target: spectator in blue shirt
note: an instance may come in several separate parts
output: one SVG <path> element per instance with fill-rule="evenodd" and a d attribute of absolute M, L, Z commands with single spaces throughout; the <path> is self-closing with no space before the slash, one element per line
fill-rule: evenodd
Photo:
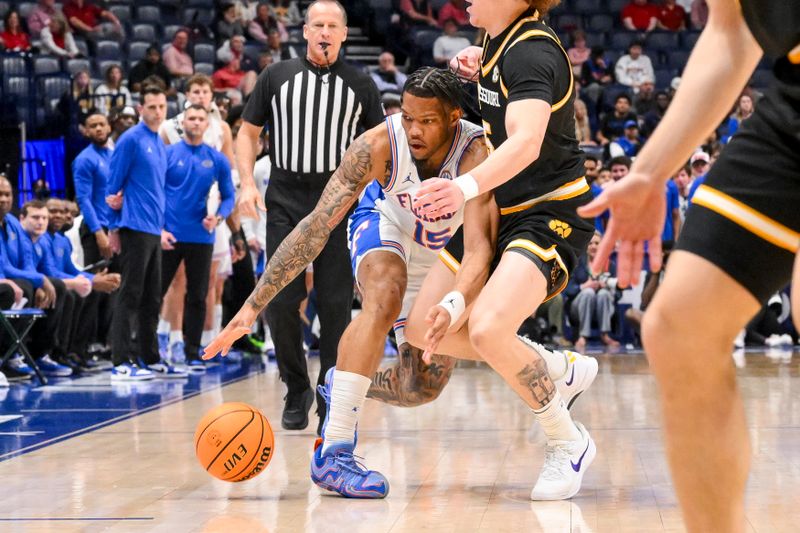
<path fill-rule="evenodd" d="M 113 144 L 110 140 L 111 128 L 105 116 L 99 113 L 93 112 L 88 115 L 84 123 L 85 134 L 92 143 L 76 157 L 72 165 L 76 196 L 84 219 L 79 228 L 80 242 L 83 251 L 83 258 L 82 262 L 83 266 L 95 265 L 104 260 L 111 260 L 112 254 L 108 234 L 108 228 L 112 214 L 105 200 L 109 179 L 112 149 L 108 146 Z M 101 294 L 92 296 L 85 301 L 86 307 L 81 316 L 81 335 L 89 335 L 87 342 L 99 338 L 106 338 L 114 307 L 113 302 L 107 302 L 108 297 Z M 59 208 L 51 211 L 51 220 L 63 216 Z"/>
<path fill-rule="evenodd" d="M 73 176 L 77 201 L 83 215 L 83 223 L 80 231 L 86 264 L 94 264 L 102 258 L 110 259 L 112 254 L 108 239 L 108 228 L 110 216 L 110 210 L 105 200 L 109 178 L 111 155 L 111 150 L 106 146 L 111 132 L 110 126 L 106 117 L 98 112 L 89 113 L 84 122 L 84 130 L 91 143 L 75 159 L 72 164 Z"/>
<path fill-rule="evenodd" d="M 112 324 L 112 382 L 151 380 L 156 374 L 160 377 L 185 377 L 186 373 L 160 361 L 156 333 L 161 296 L 161 253 L 165 203 L 164 189 L 167 163 L 166 148 L 157 132 L 166 115 L 167 106 L 165 92 L 161 88 L 151 85 L 141 91 L 141 122 L 127 131 L 119 138 L 111 158 L 107 201 L 113 210 L 109 226 L 112 230 L 109 239 L 112 250 L 119 252 L 122 281 Z M 138 327 L 136 343 L 131 342 L 134 325 Z"/>
<path fill-rule="evenodd" d="M 79 270 L 72 261 L 72 243 L 61 231 L 65 224 L 68 211 L 66 202 L 60 199 L 52 198 L 47 201 L 47 208 L 49 215 L 47 231 L 41 238 L 43 247 L 49 251 L 56 274 L 68 284 L 70 279 L 85 278 L 91 282 L 91 293 L 80 301 L 81 307 L 76 309 L 71 330 L 65 334 L 68 339 L 65 343 L 68 359 L 80 365 L 82 370 L 92 370 L 97 364 L 88 357 L 88 342 L 96 336 L 98 306 L 105 295 L 117 289 L 120 283 L 120 275 L 116 273 L 108 273 L 107 268 L 96 274 Z"/>
<path fill-rule="evenodd" d="M 209 113 L 201 104 L 194 104 L 185 109 L 182 126 L 186 138 L 167 147 L 166 202 L 166 221 L 161 284 L 162 294 L 166 293 L 179 266 L 183 263 L 186 271 L 186 293 L 184 303 L 183 325 L 184 351 L 188 367 L 192 371 L 203 372 L 205 367 L 199 356 L 201 338 L 206 312 L 206 296 L 208 289 L 215 236 L 215 228 L 229 216 L 234 206 L 235 191 L 232 182 L 230 165 L 224 155 L 202 141 L 209 124 Z M 207 199 L 214 183 L 218 184 L 221 201 L 215 212 L 208 212 Z"/>
<path fill-rule="evenodd" d="M 5 273 L 3 269 L 4 259 L 4 255 L 2 246 L 0 246 L 0 309 L 5 310 L 11 309 L 15 305 L 19 305 L 23 303 L 24 293 L 20 286 L 12 280 L 5 277 Z M 29 380 L 31 376 L 26 373 L 21 373 L 9 368 L 7 363 L 0 372 L 0 387 L 7 387 L 9 382 Z M 0 336 L 0 353 L 5 353 L 10 345 L 10 339 L 6 336 Z"/>
<path fill-rule="evenodd" d="M 678 187 L 673 180 L 668 180 L 666 187 L 666 211 L 664 227 L 661 238 L 663 246 L 671 248 L 678 237 L 681 227 L 680 193 Z"/>
<path fill-rule="evenodd" d="M 79 315 L 84 299 L 91 291 L 91 282 L 85 277 L 74 277 L 58 270 L 55 265 L 51 242 L 47 236 L 49 214 L 45 201 L 33 200 L 23 205 L 20 216 L 20 223 L 24 230 L 24 246 L 31 247 L 34 267 L 38 272 L 47 276 L 54 285 L 60 288 L 58 300 L 59 314 L 58 327 L 54 336 L 51 340 L 49 359 L 63 368 L 46 370 L 47 363 L 41 366 L 47 375 L 67 376 L 84 370 L 79 361 L 70 360 L 67 355 L 74 318 Z"/>
<path fill-rule="evenodd" d="M 33 200 L 22 206 L 20 221 L 9 214 L 6 215 L 6 228 L 8 232 L 7 250 L 11 264 L 15 262 L 12 256 L 16 248 L 19 253 L 19 262 L 14 267 L 20 268 L 33 280 L 37 275 L 43 287 L 46 282 L 55 288 L 56 296 L 55 302 L 47 312 L 47 317 L 39 322 L 47 322 L 42 331 L 34 331 L 31 336 L 30 351 L 43 374 L 50 376 L 68 376 L 72 374 L 72 369 L 62 364 L 58 359 L 60 347 L 59 338 L 60 328 L 64 321 L 68 320 L 74 300 L 63 281 L 56 276 L 52 263 L 39 242 L 39 238 L 47 226 L 47 211 L 43 201 Z M 11 363 L 18 371 L 29 373 L 33 372 L 18 355 Z"/>
<path fill-rule="evenodd" d="M 642 144 L 642 140 L 639 134 L 639 127 L 636 120 L 627 120 L 624 125 L 624 134 L 614 139 L 609 148 L 609 154 L 612 158 L 619 156 L 625 156 L 632 158 L 636 156 Z"/>

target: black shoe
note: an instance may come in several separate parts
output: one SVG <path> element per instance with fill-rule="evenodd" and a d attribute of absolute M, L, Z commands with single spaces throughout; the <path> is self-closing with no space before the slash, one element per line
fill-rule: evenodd
<path fill-rule="evenodd" d="M 292 430 L 300 430 L 305 429 L 308 425 L 308 413 L 313 403 L 314 395 L 311 389 L 307 389 L 300 394 L 294 393 L 289 393 L 285 398 L 285 405 L 282 416 L 281 424 L 283 429 Z"/>
<path fill-rule="evenodd" d="M 93 365 L 89 363 L 88 359 L 80 355 L 75 352 L 70 352 L 65 356 L 79 367 L 80 372 L 85 373 L 99 372 L 101 370 Z"/>
<path fill-rule="evenodd" d="M 74 354 L 55 354 L 50 357 L 57 363 L 68 367 L 73 370 L 73 375 L 81 374 L 86 372 L 79 357 Z"/>
<path fill-rule="evenodd" d="M 15 382 L 17 383 L 31 380 L 32 376 L 31 374 L 26 373 L 18 371 L 9 365 L 5 365 L 2 369 L 2 372 L 6 377 L 9 382 Z"/>
<path fill-rule="evenodd" d="M 319 418 L 317 430 L 316 435 L 319 437 L 323 436 L 322 435 L 322 430 L 324 425 L 325 415 L 319 415 L 318 413 Z"/>
<path fill-rule="evenodd" d="M 249 336 L 244 336 L 236 341 L 233 345 L 233 348 L 240 351 L 251 354 L 260 355 L 262 351 L 247 337 Z"/>

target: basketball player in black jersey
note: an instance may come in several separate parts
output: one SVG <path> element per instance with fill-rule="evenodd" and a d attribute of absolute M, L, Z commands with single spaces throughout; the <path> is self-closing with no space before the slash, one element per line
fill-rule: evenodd
<path fill-rule="evenodd" d="M 689 59 L 680 88 L 663 120 L 637 158 L 628 175 L 581 211 L 584 216 L 594 216 L 610 208 L 610 224 L 593 267 L 601 265 L 617 243 L 619 283 L 637 282 L 643 258 L 643 241 L 649 241 L 651 266 L 657 269 L 664 212 L 663 186 L 729 111 L 764 53 L 776 59 L 774 70 L 776 81 L 722 153 L 695 196 L 663 283 L 646 313 L 642 327 L 644 345 L 660 386 L 668 456 L 675 485 L 689 531 L 744 531 L 744 494 L 750 459 L 748 431 L 730 353 L 735 336 L 773 293 L 788 284 L 800 242 L 800 3 L 771 0 L 709 0 L 709 21 Z M 800 267 L 795 267 L 794 288 L 800 285 Z"/>
<path fill-rule="evenodd" d="M 534 412 L 548 439 L 543 470 L 530 496 L 535 500 L 569 499 L 579 491 L 583 475 L 596 454 L 595 445 L 585 428 L 571 419 L 561 395 L 550 377 L 575 372 L 574 358 L 583 356 L 549 351 L 525 343 L 515 336 L 520 325 L 546 300 L 557 295 L 566 285 L 570 274 L 593 234 L 593 224 L 576 215 L 576 208 L 587 203 L 592 196 L 583 174 L 583 157 L 574 132 L 574 81 L 569 60 L 555 33 L 541 20 L 547 10 L 559 1 L 523 0 L 473 0 L 468 8 L 471 24 L 485 29 L 488 34 L 482 49 L 473 47 L 459 54 L 459 59 L 476 72 L 481 113 L 490 156 L 470 172 L 452 180 L 442 177 L 424 182 L 416 198 L 418 208 L 431 218 L 451 213 L 479 194 L 492 190 L 500 213 L 492 274 L 479 294 L 462 292 L 468 281 L 456 273 L 456 289 L 446 294 L 428 317 L 438 332 L 435 342 L 425 336 L 424 315 L 433 303 L 429 298 L 441 295 L 442 267 L 435 265 L 419 295 L 406 331 L 411 342 L 448 355 L 476 354 L 494 368 Z M 473 256 L 454 236 L 443 255 L 443 263 L 462 274 Z M 590 375 L 572 376 L 567 381 L 595 379 L 596 362 Z M 473 305 L 467 320 L 464 310 Z"/>

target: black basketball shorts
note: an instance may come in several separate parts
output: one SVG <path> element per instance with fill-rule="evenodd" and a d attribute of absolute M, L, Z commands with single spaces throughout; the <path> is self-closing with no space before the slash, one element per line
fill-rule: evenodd
<path fill-rule="evenodd" d="M 567 285 L 569 276 L 584 253 L 594 233 L 594 226 L 591 220 L 582 218 L 576 213 L 577 208 L 591 201 L 592 195 L 589 190 L 574 198 L 542 202 L 527 209 L 507 214 L 501 214 L 498 231 L 497 247 L 491 270 L 493 272 L 504 253 L 519 253 L 533 262 L 547 279 L 547 296 L 546 301 L 558 295 Z M 440 254 L 440 258 L 454 273 L 458 270 L 463 254 L 463 230 L 459 229 Z"/>
<path fill-rule="evenodd" d="M 687 251 L 706 259 L 728 274 L 763 303 L 774 293 L 786 286 L 791 279 L 793 262 L 800 246 L 800 101 L 788 102 L 780 92 L 773 90 L 758 102 L 755 112 L 742 126 L 722 152 L 720 157 L 709 172 L 705 183 L 697 189 L 678 240 L 677 249 Z"/>

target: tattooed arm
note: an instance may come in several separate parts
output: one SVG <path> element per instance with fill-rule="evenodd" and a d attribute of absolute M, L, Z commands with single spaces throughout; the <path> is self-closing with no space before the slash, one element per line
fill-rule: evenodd
<path fill-rule="evenodd" d="M 220 334 L 206 349 L 203 357 L 207 360 L 221 351 L 225 356 L 235 340 L 249 331 L 257 316 L 279 292 L 302 272 L 319 254 L 325 246 L 332 231 L 344 218 L 362 190 L 374 179 L 385 180 L 385 171 L 390 155 L 386 125 L 382 124 L 365 133 L 353 142 L 346 152 L 340 165 L 330 179 L 313 211 L 301 221 L 283 241 L 272 256 L 254 290 L 238 313 Z"/>
<path fill-rule="evenodd" d="M 391 367 L 379 369 L 373 377 L 371 386 L 368 392 L 368 397 L 392 405 L 402 407 L 413 407 L 428 403 L 436 399 L 450 379 L 456 360 L 448 356 L 434 355 L 429 365 L 422 361 L 422 351 L 406 343 L 400 346 L 398 362 Z"/>

